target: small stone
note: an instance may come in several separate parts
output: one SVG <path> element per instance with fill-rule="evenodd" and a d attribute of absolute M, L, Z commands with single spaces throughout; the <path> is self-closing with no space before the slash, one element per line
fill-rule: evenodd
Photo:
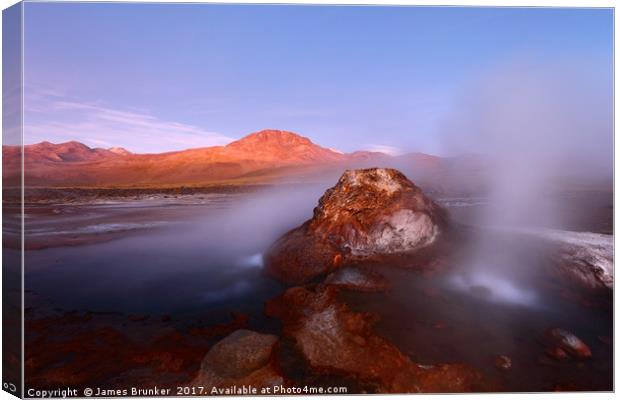
<path fill-rule="evenodd" d="M 572 333 L 563 329 L 555 328 L 548 331 L 548 337 L 559 347 L 571 356 L 576 358 L 583 359 L 590 358 L 592 355 L 590 348 L 580 339 Z"/>
<path fill-rule="evenodd" d="M 219 376 L 226 377 L 240 377 L 248 375 L 249 373 L 266 365 L 271 355 L 273 348 L 277 341 L 277 337 L 273 335 L 266 335 L 243 329 L 234 332 L 214 345 L 207 354 L 203 362 L 203 366 L 211 369 L 216 372 Z"/>
<path fill-rule="evenodd" d="M 512 368 L 512 362 L 511 358 L 505 355 L 499 355 L 495 360 L 495 366 L 499 369 L 504 370 L 508 370 Z"/>
<path fill-rule="evenodd" d="M 283 379 L 276 370 L 274 352 L 278 343 L 278 338 L 273 335 L 259 333 L 243 329 L 240 329 L 232 333 L 214 345 L 203 359 L 199 373 L 193 382 L 194 386 L 211 386 L 250 385 L 261 387 L 278 385 L 283 383 Z"/>

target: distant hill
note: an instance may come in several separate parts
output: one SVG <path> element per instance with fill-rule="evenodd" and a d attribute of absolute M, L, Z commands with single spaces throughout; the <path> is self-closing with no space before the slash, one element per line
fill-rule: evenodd
<path fill-rule="evenodd" d="M 31 145 L 25 145 L 25 151 L 30 161 L 37 162 L 69 162 L 92 161 L 99 160 L 125 152 L 129 154 L 126 149 L 118 148 L 107 149 L 97 148 L 93 149 L 77 141 L 72 141 L 59 144 L 55 144 L 45 141 L 40 143 Z M 3 156 L 8 157 L 16 157 L 19 153 L 19 147 L 7 146 L 3 146 Z"/>
<path fill-rule="evenodd" d="M 134 154 L 122 148 L 115 147 L 110 149 L 92 148 L 75 141 L 57 144 L 46 142 L 25 146 L 25 184 L 31 187 L 126 187 L 191 186 L 222 184 L 266 183 L 279 179 L 302 179 L 312 176 L 333 173 L 340 174 L 343 169 L 380 166 L 393 166 L 415 175 L 424 174 L 425 179 L 443 175 L 442 169 L 447 165 L 446 159 L 422 153 L 413 153 L 394 157 L 383 153 L 363 151 L 344 153 L 317 145 L 308 138 L 292 132 L 269 129 L 250 134 L 225 146 L 217 146 L 154 154 Z M 3 146 L 4 186 L 16 186 L 20 180 L 20 148 L 12 146 Z"/>

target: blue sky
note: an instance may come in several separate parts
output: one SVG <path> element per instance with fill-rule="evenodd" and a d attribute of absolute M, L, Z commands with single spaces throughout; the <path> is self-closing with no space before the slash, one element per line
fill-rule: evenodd
<path fill-rule="evenodd" d="M 360 7 L 199 5 L 195 4 L 99 4 L 27 3 L 25 9 L 25 142 L 77 140 L 98 147 L 123 146 L 134 152 L 156 152 L 222 144 L 263 128 L 287 129 L 309 137 L 318 144 L 346 151 L 362 149 L 384 149 L 396 151 L 423 151 L 438 154 L 445 152 L 441 138 L 446 123 L 475 84 L 504 66 L 523 63 L 553 69 L 576 68 L 584 86 L 594 79 L 611 93 L 613 12 L 607 9 Z"/>

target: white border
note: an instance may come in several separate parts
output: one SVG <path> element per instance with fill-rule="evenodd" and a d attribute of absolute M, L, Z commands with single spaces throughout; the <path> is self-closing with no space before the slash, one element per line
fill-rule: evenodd
<path fill-rule="evenodd" d="M 569 0 L 542 0 L 536 1 L 528 0 L 478 0 L 474 1 L 462 0 L 428 0 L 424 1 L 400 0 L 342 0 L 336 1 L 326 0 L 302 1 L 298 0 L 278 1 L 251 0 L 237 1 L 228 0 L 195 2 L 179 0 L 152 0 L 148 1 L 135 0 L 126 2 L 137 3 L 147 2 L 166 3 L 230 3 L 259 4 L 306 4 L 331 5 L 335 4 L 346 5 L 398 5 L 402 6 L 415 5 L 443 6 L 498 7 L 580 7 L 584 8 L 601 7 L 616 7 L 616 1 L 604 0 L 591 0 L 587 1 Z M 567 399 L 584 398 L 593 399 L 612 398 L 613 393 L 594 393 L 585 392 L 579 393 L 501 394 L 494 393 L 489 396 L 499 396 L 506 399 L 519 399 L 546 396 Z M 488 394 L 462 394 L 466 399 L 490 399 Z M 614 292 L 614 344 L 616 344 L 616 312 L 618 308 L 617 300 Z M 619 71 L 615 60 L 615 44 L 618 40 L 618 33 L 614 28 L 614 78 Z M 4 9 L 19 2 L 15 0 L 0 0 L 0 8 Z M 614 387 L 619 373 L 615 367 L 615 362 L 619 346 L 614 345 Z M 614 79 L 614 138 L 615 140 L 617 103 L 615 102 L 616 84 Z M 406 395 L 381 395 L 372 397 L 378 398 L 404 399 Z M 0 400 L 16 398 L 3 390 L 0 395 Z M 614 157 L 614 189 L 619 169 Z M 454 395 L 414 395 L 423 398 L 436 398 Z M 85 2 L 76 0 L 60 0 L 48 2 Z M 326 399 L 333 399 L 334 396 L 317 396 L 313 398 Z M 614 155 L 620 146 L 614 139 Z M 124 2 L 120 0 L 109 0 L 107 1 L 92 1 L 95 2 Z M 364 396 L 350 395 L 345 398 L 362 398 Z M 617 205 L 614 191 L 614 210 L 618 209 Z M 618 217 L 614 211 L 614 228 Z M 23 165 L 22 167 L 22 199 L 23 197 Z M 22 252 L 22 277 L 23 275 L 23 250 Z M 22 236 L 24 221 L 22 212 Z M 22 32 L 24 30 L 22 10 Z M 289 396 L 282 396 L 281 398 L 296 398 Z M 614 235 L 614 248 L 617 243 Z M 26 0 L 26 2 L 35 2 L 35 0 Z M 22 338 L 23 336 L 23 318 L 22 320 Z M 24 54 L 22 50 L 22 67 Z M 22 94 L 22 109 L 23 111 L 23 92 Z M 2 38 L 0 29 L 0 44 Z M 22 68 L 22 83 L 24 73 Z M 22 111 L 22 126 L 24 116 Z M 23 287 L 22 289 L 22 303 L 23 301 Z M 346 396 L 336 396 L 342 398 Z"/>

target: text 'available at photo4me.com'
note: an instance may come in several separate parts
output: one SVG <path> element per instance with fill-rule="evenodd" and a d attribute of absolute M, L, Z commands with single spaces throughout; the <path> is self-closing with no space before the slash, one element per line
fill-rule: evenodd
<path fill-rule="evenodd" d="M 213 386 L 209 387 L 199 386 L 177 386 L 173 388 L 157 387 L 141 388 L 135 387 L 120 389 L 108 389 L 101 387 L 78 389 L 68 387 L 45 390 L 34 389 L 30 388 L 26 390 L 26 397 L 35 398 L 60 398 L 83 397 L 123 397 L 130 396 L 137 397 L 142 396 L 146 397 L 155 396 L 226 396 L 257 395 L 291 395 L 296 394 L 300 395 L 323 394 L 348 394 L 347 386 L 307 386 L 299 387 L 278 385 L 262 387 L 257 387 L 250 385 L 232 386 Z"/>

